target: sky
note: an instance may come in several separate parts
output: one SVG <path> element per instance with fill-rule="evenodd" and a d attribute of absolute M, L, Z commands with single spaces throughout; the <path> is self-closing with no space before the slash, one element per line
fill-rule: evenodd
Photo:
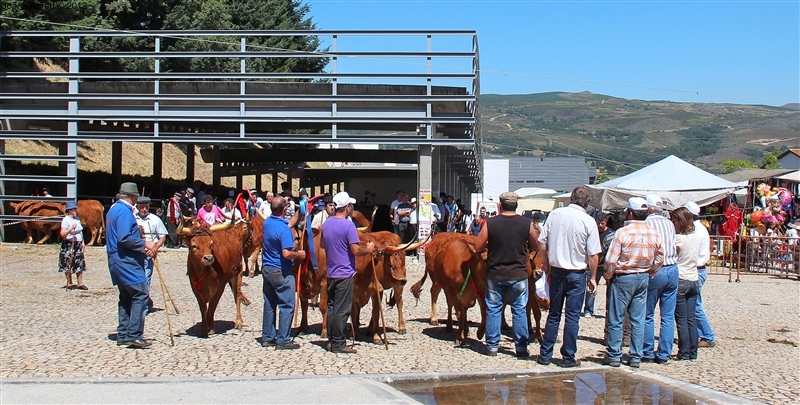
<path fill-rule="evenodd" d="M 320 30 L 431 30 L 456 29 L 477 31 L 481 72 L 481 94 L 524 94 L 557 91 L 576 92 L 585 91 L 630 99 L 749 104 L 781 105 L 800 102 L 800 1 L 624 1 L 380 0 L 306 0 L 311 9 L 308 15 Z M 425 51 L 425 39 L 413 43 L 412 50 Z M 455 41 L 452 50 L 467 51 L 471 48 Z M 450 50 L 446 40 L 442 40 L 434 50 Z M 397 72 L 413 68 L 394 61 Z M 368 61 L 362 61 L 364 70 L 372 68 Z"/>

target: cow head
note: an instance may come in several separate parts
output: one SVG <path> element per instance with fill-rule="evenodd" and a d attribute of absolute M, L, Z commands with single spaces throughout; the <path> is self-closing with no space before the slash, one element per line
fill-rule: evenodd
<path fill-rule="evenodd" d="M 213 245 L 214 243 L 211 237 L 212 232 L 232 228 L 234 225 L 233 220 L 229 223 L 210 226 L 196 222 L 192 228 L 185 227 L 182 220 L 178 226 L 176 233 L 185 237 L 189 248 L 189 254 L 188 259 L 190 263 L 200 267 L 211 266 L 214 262 Z"/>
<path fill-rule="evenodd" d="M 392 245 L 392 243 L 399 242 L 399 237 L 390 233 L 389 238 L 382 241 L 385 245 L 382 250 L 384 264 L 388 269 L 394 279 L 405 285 L 406 281 L 406 251 L 417 249 L 429 240 L 431 235 L 424 240 L 413 243 Z M 382 231 L 375 234 L 383 233 Z"/>

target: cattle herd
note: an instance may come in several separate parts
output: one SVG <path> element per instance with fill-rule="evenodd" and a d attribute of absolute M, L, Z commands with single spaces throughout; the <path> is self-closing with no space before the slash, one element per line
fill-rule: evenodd
<path fill-rule="evenodd" d="M 431 279 L 431 325 L 438 325 L 436 306 L 439 294 L 444 291 L 448 306 L 447 331 L 452 331 L 452 311 L 459 323 L 455 345 L 465 344 L 468 335 L 467 310 L 478 303 L 482 319 L 476 333 L 480 340 L 485 332 L 486 307 L 484 294 L 487 274 L 486 254 L 475 252 L 474 236 L 457 233 L 437 233 L 428 240 L 403 245 L 398 235 L 385 231 L 372 232 L 370 220 L 356 211 L 353 218 L 358 224 L 360 243 L 373 242 L 377 250 L 375 255 L 357 257 L 353 301 L 352 321 L 357 330 L 360 325 L 359 312 L 369 301 L 373 303 L 370 321 L 365 332 L 376 343 L 383 342 L 386 337 L 381 335 L 379 310 L 386 289 L 389 294 L 386 304 L 398 310 L 397 332 L 405 335 L 406 329 L 403 314 L 403 294 L 406 283 L 406 251 L 418 249 L 424 244 L 425 273 L 411 288 L 412 295 L 418 300 L 427 277 Z M 227 284 L 233 294 L 236 306 L 235 327 L 239 329 L 244 325 L 240 307 L 251 303 L 242 291 L 244 273 L 251 277 L 257 273 L 262 244 L 263 214 L 257 209 L 258 216 L 237 218 L 224 224 L 205 226 L 191 217 L 184 217 L 176 232 L 187 241 L 187 272 L 189 283 L 198 303 L 202 320 L 201 336 L 205 337 L 214 334 L 214 313 Z M 322 320 L 321 338 L 327 337 L 327 295 L 326 260 L 319 230 L 307 231 L 298 211 L 288 224 L 295 234 L 295 248 L 314 253 L 316 261 L 308 254 L 304 260 L 296 260 L 293 266 L 297 281 L 299 332 L 307 332 L 309 302 L 318 299 Z M 78 215 L 84 228 L 91 232 L 90 244 L 99 244 L 104 228 L 103 205 L 97 200 L 80 200 L 78 204 Z M 64 203 L 34 201 L 11 204 L 17 214 L 39 217 L 52 217 L 64 214 Z M 531 289 L 528 306 L 528 323 L 533 336 L 541 342 L 541 308 L 547 309 L 548 303 L 537 298 Z M 59 222 L 27 221 L 21 224 L 28 234 L 27 242 L 32 243 L 34 229 L 43 232 L 45 236 L 36 243 L 42 244 L 61 226 Z M 541 275 L 535 270 L 541 268 L 542 256 L 530 251 L 528 263 L 530 285 Z M 238 212 L 247 212 L 240 196 L 237 200 Z M 535 324 L 530 321 L 531 312 L 534 316 Z"/>

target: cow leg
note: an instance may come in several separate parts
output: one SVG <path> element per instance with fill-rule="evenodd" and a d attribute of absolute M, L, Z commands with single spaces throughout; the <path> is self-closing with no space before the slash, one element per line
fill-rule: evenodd
<path fill-rule="evenodd" d="M 441 287 L 440 287 L 434 282 L 430 290 L 431 296 L 431 307 L 430 324 L 435 326 L 439 324 L 437 312 L 437 303 L 438 297 L 441 291 Z"/>
<path fill-rule="evenodd" d="M 255 249 L 255 250 L 250 256 L 247 261 L 247 265 L 246 269 L 248 273 L 248 277 L 254 277 L 256 274 L 256 268 L 258 263 L 257 261 L 260 253 L 259 249 Z"/>
<path fill-rule="evenodd" d="M 459 326 L 459 330 L 455 342 L 455 346 L 461 346 L 465 345 L 468 334 L 468 328 L 467 313 L 466 309 L 458 302 L 455 306 L 455 312 L 458 322 Z"/>
<path fill-rule="evenodd" d="M 224 292 L 224 288 L 218 288 L 216 292 L 209 302 L 207 312 L 208 331 L 208 335 L 212 335 L 215 334 L 215 325 L 214 316 L 216 308 Z"/>
<path fill-rule="evenodd" d="M 207 304 L 195 291 L 195 297 L 196 297 L 201 314 L 201 324 L 200 337 L 207 338 L 208 336 L 207 308 Z"/>
<path fill-rule="evenodd" d="M 373 302 L 372 311 L 372 320 L 371 318 L 368 331 L 372 336 L 372 340 L 374 344 L 379 344 L 383 342 L 380 333 L 380 305 L 382 305 L 382 299 L 383 293 L 376 293 L 372 298 Z"/>
<path fill-rule="evenodd" d="M 487 309 L 485 298 L 480 295 L 477 300 L 481 314 L 481 320 L 479 325 L 477 331 L 476 335 L 479 340 L 484 338 L 486 329 L 486 325 Z"/>
<path fill-rule="evenodd" d="M 300 324 L 298 330 L 298 334 L 304 335 L 307 331 L 308 327 L 308 321 L 307 317 L 309 305 L 308 299 L 303 297 L 299 297 L 300 301 L 299 304 L 301 312 L 301 319 Z"/>
<path fill-rule="evenodd" d="M 404 287 L 401 285 L 395 285 L 393 288 L 395 301 L 398 311 L 398 333 L 402 335 L 406 334 L 406 327 L 404 318 L 403 313 L 403 293 Z"/>
<path fill-rule="evenodd" d="M 37 244 L 42 244 L 48 240 L 50 236 L 50 233 L 46 231 L 45 230 L 43 238 L 38 241 Z"/>
<path fill-rule="evenodd" d="M 531 330 L 534 336 L 541 346 L 543 338 L 541 326 L 541 321 L 542 315 L 541 310 L 536 300 L 538 299 L 534 297 L 534 302 L 530 303 L 529 306 L 530 309 L 533 314 L 535 322 L 535 329 Z M 528 316 L 529 327 L 530 329 L 530 316 Z"/>
<path fill-rule="evenodd" d="M 322 317 L 322 326 L 320 336 L 322 338 L 327 338 L 327 308 L 328 300 L 327 283 L 327 279 L 323 277 L 320 283 L 321 284 L 319 296 L 320 296 L 319 303 L 319 309 L 321 313 Z"/>
<path fill-rule="evenodd" d="M 506 309 L 508 301 L 508 297 L 504 296 L 503 300 L 503 304 L 501 312 L 501 330 L 512 330 L 511 326 L 507 323 L 507 321 L 505 317 Z"/>
<path fill-rule="evenodd" d="M 232 293 L 234 297 L 236 309 L 236 316 L 234 324 L 234 328 L 241 330 L 243 326 L 243 320 L 241 312 L 241 307 L 243 294 L 241 290 L 241 280 L 242 274 L 240 271 L 237 276 L 233 277 L 229 283 L 230 288 Z"/>
<path fill-rule="evenodd" d="M 242 301 L 240 302 L 246 306 L 250 306 L 251 302 L 246 296 L 243 292 L 241 287 L 245 285 L 243 281 L 243 274 L 240 270 L 236 277 L 238 285 L 234 294 Z"/>

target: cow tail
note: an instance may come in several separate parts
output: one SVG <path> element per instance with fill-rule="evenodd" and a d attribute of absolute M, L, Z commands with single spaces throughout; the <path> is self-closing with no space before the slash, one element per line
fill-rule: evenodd
<path fill-rule="evenodd" d="M 102 243 L 101 238 L 105 238 L 106 230 L 105 215 L 104 211 L 101 215 L 101 228 L 99 232 L 98 233 L 97 239 L 94 243 L 100 244 Z"/>
<path fill-rule="evenodd" d="M 396 304 L 396 299 L 394 293 L 394 289 L 392 289 L 388 298 L 387 299 L 386 303 L 389 308 L 393 308 Z"/>
<path fill-rule="evenodd" d="M 417 302 L 419 301 L 421 294 L 422 287 L 424 283 L 426 280 L 428 274 L 426 269 L 423 273 L 423 277 L 418 281 L 412 285 L 410 289 Z"/>

